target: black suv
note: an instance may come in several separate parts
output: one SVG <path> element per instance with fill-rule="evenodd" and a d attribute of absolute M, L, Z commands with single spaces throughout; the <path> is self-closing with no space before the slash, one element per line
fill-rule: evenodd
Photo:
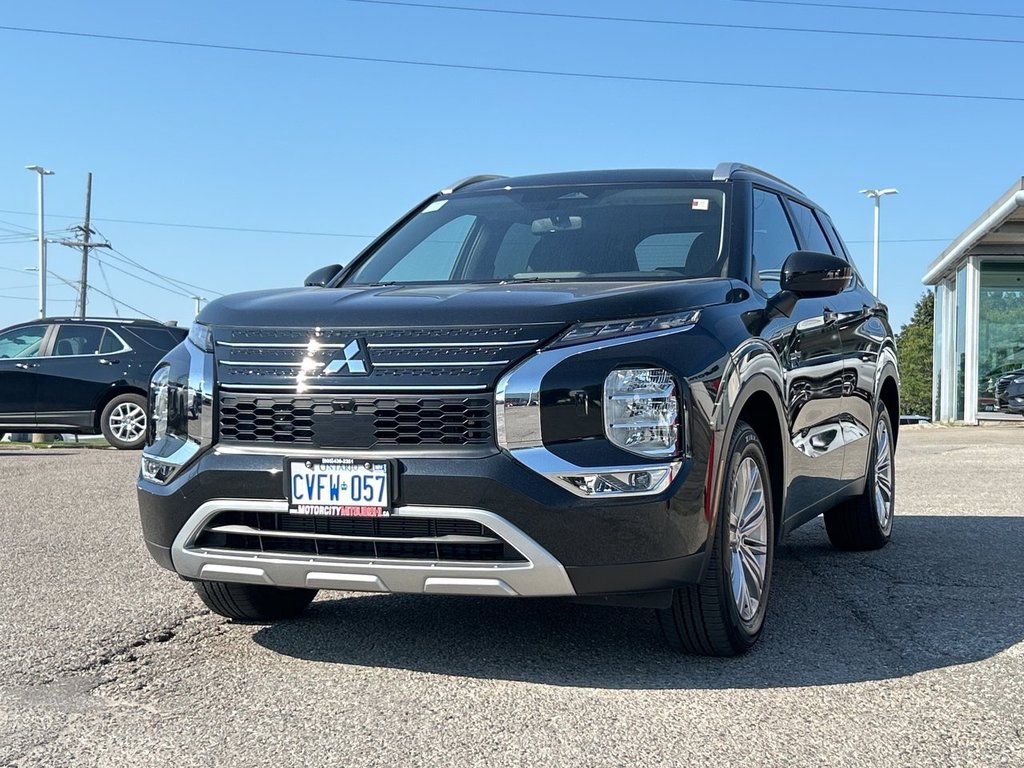
<path fill-rule="evenodd" d="M 94 318 L 46 318 L 19 324 L 0 331 L 0 432 L 103 434 L 112 446 L 123 449 L 140 449 L 145 439 L 146 419 L 145 406 L 149 380 L 157 361 L 185 338 L 188 331 L 145 320 Z"/>
<path fill-rule="evenodd" d="M 212 611 L 245 621 L 297 615 L 320 589 L 507 596 L 555 596 L 656 608 L 668 641 L 690 652 L 729 655 L 749 649 L 763 629 L 776 545 L 785 533 L 823 513 L 831 542 L 841 549 L 881 548 L 891 535 L 899 390 L 896 356 L 886 308 L 865 288 L 828 216 L 798 190 L 769 174 L 735 163 L 714 169 L 577 172 L 516 178 L 473 177 L 427 198 L 344 267 L 326 267 L 307 278 L 306 287 L 227 296 L 206 306 L 188 336 L 157 368 L 151 386 L 151 435 L 142 460 L 139 494 L 145 540 L 155 560 L 190 580 Z"/>

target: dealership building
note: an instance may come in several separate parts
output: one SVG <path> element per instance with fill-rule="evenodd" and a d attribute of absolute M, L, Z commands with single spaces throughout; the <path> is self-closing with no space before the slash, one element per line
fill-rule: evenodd
<path fill-rule="evenodd" d="M 1024 181 L 1022 177 L 933 261 L 923 279 L 924 284 L 935 287 L 935 312 L 933 368 L 933 420 L 972 423 L 987 419 L 1020 419 L 1006 412 L 1005 390 L 1014 372 L 1024 377 Z"/>

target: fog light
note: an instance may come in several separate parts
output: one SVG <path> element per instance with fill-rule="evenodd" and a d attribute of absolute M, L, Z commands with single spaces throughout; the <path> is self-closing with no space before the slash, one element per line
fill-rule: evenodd
<path fill-rule="evenodd" d="M 151 482 L 162 484 L 166 483 L 172 474 L 178 467 L 176 464 L 167 463 L 143 456 L 141 464 L 141 473 L 144 479 Z"/>
<path fill-rule="evenodd" d="M 558 475 L 558 479 L 570 486 L 582 495 L 591 496 L 604 496 L 624 494 L 657 493 L 664 489 L 674 478 L 679 468 L 678 461 L 670 465 L 654 467 L 649 470 L 637 471 L 631 470 L 612 472 L 569 474 Z"/>

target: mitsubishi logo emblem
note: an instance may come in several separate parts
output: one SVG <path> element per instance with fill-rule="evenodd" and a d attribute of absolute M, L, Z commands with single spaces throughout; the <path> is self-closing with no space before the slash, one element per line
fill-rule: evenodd
<path fill-rule="evenodd" d="M 347 344 L 338 355 L 323 368 L 322 375 L 334 375 L 344 373 L 355 375 L 365 375 L 369 373 L 369 364 L 367 356 L 358 339 Z"/>

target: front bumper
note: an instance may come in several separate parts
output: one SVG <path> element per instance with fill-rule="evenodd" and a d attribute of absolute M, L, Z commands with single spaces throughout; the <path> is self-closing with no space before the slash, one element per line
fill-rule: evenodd
<path fill-rule="evenodd" d="M 582 498 L 544 478 L 503 453 L 474 458 L 399 458 L 394 517 L 429 517 L 480 522 L 521 553 L 526 561 L 513 563 L 394 560 L 372 557 L 326 557 L 316 553 L 238 552 L 197 545 L 197 537 L 211 517 L 225 510 L 288 513 L 282 474 L 285 458 L 296 453 L 258 451 L 214 446 L 165 486 L 139 480 L 139 500 L 145 541 L 156 561 L 187 578 L 269 584 L 278 586 L 379 591 L 539 596 L 600 595 L 661 590 L 699 581 L 706 558 L 709 524 L 705 515 L 703 466 L 688 458 L 671 484 L 660 494 L 636 498 Z"/>

